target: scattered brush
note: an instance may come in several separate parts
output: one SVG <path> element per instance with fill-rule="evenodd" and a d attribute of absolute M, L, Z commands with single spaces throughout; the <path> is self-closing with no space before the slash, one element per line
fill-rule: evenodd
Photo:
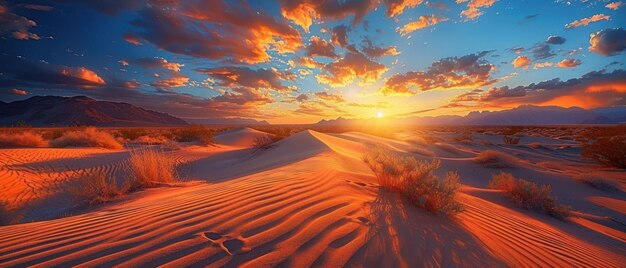
<path fill-rule="evenodd" d="M 130 190 L 130 182 L 127 180 L 121 181 L 109 176 L 104 171 L 87 171 L 70 181 L 67 190 L 77 202 L 81 203 L 86 202 L 91 206 L 105 203 L 110 201 L 129 192 Z"/>
<path fill-rule="evenodd" d="M 161 185 L 175 183 L 180 181 L 177 174 L 175 161 L 162 152 L 152 149 L 143 148 L 130 151 L 130 168 L 132 180 L 131 187 L 135 189 L 154 187 Z"/>
<path fill-rule="evenodd" d="M 148 132 L 144 129 L 132 128 L 128 128 L 126 129 L 120 129 L 117 133 L 118 135 L 126 140 L 133 141 L 143 136 L 147 136 Z"/>
<path fill-rule="evenodd" d="M 577 180 L 599 190 L 610 192 L 621 192 L 621 188 L 618 182 L 609 179 L 591 175 L 582 175 L 577 178 Z"/>
<path fill-rule="evenodd" d="M 512 201 L 518 206 L 527 209 L 542 210 L 552 216 L 563 220 L 571 214 L 571 210 L 569 207 L 557 204 L 556 198 L 551 195 L 551 189 L 550 185 L 538 185 L 535 183 L 522 179 L 517 179 L 510 173 L 501 172 L 500 174 L 494 175 L 489 183 L 490 188 L 501 190 L 510 195 Z"/>
<path fill-rule="evenodd" d="M 514 136 L 510 136 L 506 135 L 502 137 L 505 144 L 514 145 L 519 143 L 520 141 L 520 137 Z"/>
<path fill-rule="evenodd" d="M 582 149 L 581 153 L 582 157 L 590 159 L 604 165 L 611 166 L 622 169 L 626 169 L 626 135 L 622 134 L 620 135 L 610 136 L 610 135 L 594 137 L 595 138 L 584 140 L 582 143 Z"/>
<path fill-rule="evenodd" d="M 513 156 L 504 153 L 499 151 L 493 150 L 484 150 L 480 154 L 473 159 L 474 162 L 488 168 L 509 168 L 513 167 L 516 160 Z"/>
<path fill-rule="evenodd" d="M 181 145 L 177 142 L 169 140 L 161 144 L 160 149 L 164 151 L 177 151 L 182 149 Z"/>
<path fill-rule="evenodd" d="M 454 172 L 448 172 L 444 180 L 440 181 L 432 172 L 440 167 L 440 161 L 434 160 L 431 162 L 417 160 L 412 157 L 407 157 L 396 155 L 379 148 L 365 155 L 364 160 L 370 167 L 375 174 L 379 183 L 382 187 L 401 194 L 411 203 L 436 214 L 450 215 L 460 211 L 462 208 L 461 204 L 456 200 L 456 194 L 460 186 L 458 173 Z"/>
<path fill-rule="evenodd" d="M 40 134 L 30 131 L 8 131 L 0 133 L 0 148 L 19 147 L 43 147 L 48 146 L 48 142 L 44 140 Z"/>
<path fill-rule="evenodd" d="M 100 131 L 93 127 L 87 127 L 78 130 L 74 130 L 68 131 L 58 138 L 50 141 L 50 145 L 53 147 L 63 148 L 66 147 L 98 147 L 112 149 L 122 149 L 123 147 L 113 136 L 106 132 Z"/>
<path fill-rule="evenodd" d="M 460 135 L 453 138 L 454 141 L 459 142 L 470 143 L 474 141 L 473 137 L 472 137 L 471 133 L 465 132 L 461 134 Z"/>
<path fill-rule="evenodd" d="M 191 125 L 181 129 L 174 130 L 173 137 L 175 141 L 182 142 L 199 142 L 204 145 L 210 145 L 214 143 L 213 139 L 214 131 L 204 126 L 200 125 Z"/>

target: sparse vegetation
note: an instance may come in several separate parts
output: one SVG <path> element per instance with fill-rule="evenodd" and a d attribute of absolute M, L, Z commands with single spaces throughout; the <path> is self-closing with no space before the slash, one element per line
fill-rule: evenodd
<path fill-rule="evenodd" d="M 0 134 L 0 148 L 15 147 L 44 147 L 48 145 L 48 142 L 44 140 L 40 134 L 31 131 L 25 130 L 27 131 L 7 131 Z"/>
<path fill-rule="evenodd" d="M 67 190 L 77 202 L 81 203 L 86 202 L 91 206 L 108 202 L 119 196 L 126 194 L 130 189 L 130 182 L 126 180 L 119 181 L 112 177 L 101 171 L 88 171 L 71 180 L 71 182 Z"/>
<path fill-rule="evenodd" d="M 214 130 L 213 130 L 201 125 L 191 125 L 184 128 L 174 130 L 172 134 L 175 141 L 182 142 L 199 142 L 204 145 L 210 145 L 214 143 L 213 140 Z"/>
<path fill-rule="evenodd" d="M 470 143 L 474 141 L 473 137 L 472 137 L 471 133 L 467 132 L 464 132 L 457 136 L 452 139 L 457 142 L 463 142 Z"/>
<path fill-rule="evenodd" d="M 147 137 L 148 133 L 145 129 L 133 128 L 128 128 L 124 129 L 120 129 L 117 133 L 119 136 L 127 140 L 136 140 L 141 137 L 146 135 Z"/>
<path fill-rule="evenodd" d="M 582 143 L 582 149 L 581 153 L 582 157 L 590 159 L 604 165 L 611 166 L 623 169 L 626 169 L 626 136 L 625 132 L 618 133 L 611 131 L 601 132 L 597 133 L 593 136 L 588 136 Z M 626 131 L 624 127 L 623 131 Z"/>
<path fill-rule="evenodd" d="M 609 179 L 591 175 L 582 175 L 577 178 L 577 180 L 590 186 L 603 191 L 614 192 L 620 192 L 621 188 L 618 182 Z"/>
<path fill-rule="evenodd" d="M 53 147 L 98 147 L 112 149 L 122 149 L 122 146 L 113 136 L 106 132 L 97 130 L 95 127 L 88 127 L 80 129 L 68 131 L 58 138 L 50 141 L 50 145 Z"/>
<path fill-rule="evenodd" d="M 398 192 L 407 199 L 410 203 L 434 213 L 449 215 L 460 211 L 462 208 L 461 204 L 456 200 L 456 194 L 460 186 L 458 173 L 454 172 L 449 172 L 442 182 L 432 172 L 440 167 L 440 161 L 434 160 L 431 162 L 417 160 L 413 157 L 399 156 L 379 148 L 365 155 L 364 160 L 374 172 L 381 186 L 394 192 Z"/>
<path fill-rule="evenodd" d="M 480 164 L 485 167 L 490 168 L 509 168 L 513 167 L 516 160 L 512 156 L 502 152 L 494 150 L 484 150 L 477 156 L 473 160 L 474 162 Z"/>
<path fill-rule="evenodd" d="M 517 179 L 510 173 L 501 172 L 500 174 L 494 175 L 489 183 L 490 188 L 502 190 L 510 196 L 512 201 L 518 206 L 527 209 L 543 210 L 550 215 L 562 219 L 568 217 L 571 213 L 569 207 L 557 204 L 556 198 L 551 195 L 551 189 L 550 185 L 538 185 L 535 183 L 522 179 Z"/>
<path fill-rule="evenodd" d="M 510 136 L 506 135 L 502 137 L 505 144 L 514 145 L 519 143 L 520 141 L 520 137 L 514 136 Z"/>
<path fill-rule="evenodd" d="M 170 158 L 162 152 L 153 149 L 143 148 L 131 150 L 130 165 L 130 170 L 132 179 L 131 188 L 135 189 L 153 187 L 164 184 L 174 183 L 180 181 L 176 172 L 176 164 L 174 160 Z"/>

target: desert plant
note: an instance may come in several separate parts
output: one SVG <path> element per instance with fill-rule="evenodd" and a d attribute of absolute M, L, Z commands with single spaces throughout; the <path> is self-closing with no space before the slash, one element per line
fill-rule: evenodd
<path fill-rule="evenodd" d="M 510 126 L 503 130 L 503 135 L 507 136 L 510 135 L 515 135 L 524 129 L 524 127 L 520 126 Z"/>
<path fill-rule="evenodd" d="M 520 140 L 520 137 L 512 136 L 505 135 L 504 137 L 503 135 L 503 140 L 505 144 L 510 144 L 515 145 L 513 144 L 518 144 Z"/>
<path fill-rule="evenodd" d="M 60 137 L 49 142 L 52 147 L 99 147 L 111 149 L 123 149 L 122 145 L 112 136 L 109 133 L 97 130 L 95 127 L 88 127 L 77 130 L 71 130 L 66 132 Z"/>
<path fill-rule="evenodd" d="M 176 165 L 175 161 L 162 152 L 157 150 L 145 148 L 141 148 L 130 151 L 130 171 L 132 179 L 131 187 L 134 189 L 153 187 L 163 184 L 174 183 L 179 181 L 179 180 L 176 170 Z"/>
<path fill-rule="evenodd" d="M 616 181 L 605 178 L 600 177 L 591 175 L 582 175 L 577 178 L 578 182 L 579 181 L 597 189 L 604 191 L 614 192 L 618 192 L 622 190 L 620 186 Z"/>
<path fill-rule="evenodd" d="M 135 140 L 143 136 L 144 136 L 148 135 L 147 131 L 143 129 L 133 128 L 129 128 L 125 129 L 120 129 L 117 133 L 119 136 L 127 140 Z"/>
<path fill-rule="evenodd" d="M 623 169 L 626 169 L 626 135 L 607 136 L 600 136 L 585 140 L 582 143 L 582 149 L 581 153 L 582 157 L 590 159 L 604 165 L 611 166 Z"/>
<path fill-rule="evenodd" d="M 364 156 L 364 160 L 370 167 L 377 177 L 378 182 L 381 186 L 394 192 L 398 192 L 407 199 L 410 203 L 434 213 L 449 215 L 460 211 L 462 208 L 461 204 L 456 200 L 456 194 L 460 186 L 458 173 L 452 172 L 448 172 L 444 180 L 440 181 L 433 171 L 440 167 L 440 161 L 434 160 L 431 162 L 415 160 L 415 158 L 396 155 L 382 149 L 378 148 L 369 153 Z"/>
<path fill-rule="evenodd" d="M 179 142 L 199 142 L 205 145 L 213 144 L 213 137 L 214 131 L 201 125 L 190 125 L 190 126 L 183 128 L 175 130 L 173 134 L 174 139 Z"/>
<path fill-rule="evenodd" d="M 522 179 L 517 179 L 510 173 L 501 172 L 501 173 L 494 175 L 489 183 L 490 188 L 501 190 L 508 194 L 513 202 L 518 206 L 527 209 L 543 210 L 550 215 L 560 219 L 564 219 L 570 215 L 570 209 L 569 207 L 557 204 L 556 198 L 551 195 L 551 189 L 550 185 L 541 185 Z"/>
<path fill-rule="evenodd" d="M 5 147 L 44 147 L 48 145 L 48 142 L 44 140 L 42 136 L 37 133 L 30 131 L 7 131 L 0 134 L 0 148 Z"/>
<path fill-rule="evenodd" d="M 473 138 L 471 134 L 472 133 L 465 132 L 463 133 L 462 133 L 458 136 L 454 137 L 453 140 L 457 142 L 473 142 Z"/>
<path fill-rule="evenodd" d="M 471 159 L 476 163 L 488 168 L 509 168 L 515 166 L 516 159 L 512 156 L 502 152 L 494 150 L 486 150 L 479 153 L 475 158 Z"/>
<path fill-rule="evenodd" d="M 90 206 L 108 202 L 117 197 L 127 193 L 130 189 L 130 184 L 127 180 L 119 181 L 102 171 L 91 171 L 91 170 L 81 174 L 76 178 L 70 181 L 67 190 L 76 201 L 81 203 L 85 202 Z"/>
<path fill-rule="evenodd" d="M 177 142 L 169 140 L 161 144 L 160 149 L 164 151 L 177 151 L 182 149 L 181 145 Z"/>

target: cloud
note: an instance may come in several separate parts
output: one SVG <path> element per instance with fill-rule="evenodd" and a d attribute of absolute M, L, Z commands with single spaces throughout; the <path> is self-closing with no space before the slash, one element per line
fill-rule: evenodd
<path fill-rule="evenodd" d="M 24 8 L 33 10 L 42 11 L 50 11 L 54 8 L 53 7 L 44 5 L 32 4 L 26 4 L 25 3 Z"/>
<path fill-rule="evenodd" d="M 326 93 L 328 92 L 318 92 L 314 95 L 321 99 L 326 101 L 330 101 L 336 103 L 340 103 L 345 101 L 341 95 Z"/>
<path fill-rule="evenodd" d="M 142 44 L 139 37 L 131 33 L 127 33 L 123 35 L 123 39 L 127 42 L 136 46 L 138 46 L 142 45 Z"/>
<path fill-rule="evenodd" d="M 572 68 L 577 66 L 581 64 L 581 61 L 577 59 L 573 59 L 569 58 L 571 59 L 564 59 L 561 61 L 557 63 L 557 66 L 561 68 Z"/>
<path fill-rule="evenodd" d="M 79 3 L 87 7 L 107 15 L 116 15 L 124 11 L 135 10 L 148 3 L 148 1 L 144 0 L 127 0 L 121 1 L 99 0 L 91 0 L 87 1 L 81 0 L 56 0 L 57 2 L 66 3 Z M 158 2 L 161 0 L 156 0 L 154 1 L 149 1 L 153 4 Z"/>
<path fill-rule="evenodd" d="M 612 28 L 604 29 L 590 35 L 589 43 L 591 44 L 589 51 L 606 56 L 612 56 L 620 53 L 626 49 L 626 30 L 619 28 Z"/>
<path fill-rule="evenodd" d="M 165 79 L 156 81 L 149 84 L 155 87 L 160 89 L 167 90 L 171 88 L 174 88 L 186 86 L 189 81 L 189 77 L 179 73 L 175 73 L 169 77 Z"/>
<path fill-rule="evenodd" d="M 403 13 L 405 9 L 410 8 L 414 8 L 419 5 L 424 1 L 422 0 L 385 0 L 384 2 L 387 8 L 387 16 L 390 17 L 394 17 L 399 15 Z"/>
<path fill-rule="evenodd" d="M 290 62 L 292 62 L 291 66 L 293 67 L 300 66 L 308 68 L 313 69 L 320 67 L 320 68 L 324 66 L 324 64 L 320 63 L 309 57 L 296 57 Z"/>
<path fill-rule="evenodd" d="M 330 63 L 323 66 L 320 74 L 316 76 L 318 83 L 327 84 L 333 87 L 339 87 L 346 86 L 361 77 L 359 85 L 365 85 L 370 84 L 378 80 L 382 74 L 386 72 L 389 69 L 384 65 L 371 60 L 361 53 L 357 52 L 348 52 L 345 57 Z"/>
<path fill-rule="evenodd" d="M 534 58 L 538 60 L 550 58 L 556 55 L 556 54 L 551 51 L 551 46 L 547 43 L 540 43 L 535 45 L 532 49 L 532 53 Z"/>
<path fill-rule="evenodd" d="M 623 94 L 626 93 L 626 71 L 622 70 L 615 70 L 612 72 L 598 71 L 590 72 L 579 78 L 574 78 L 566 81 L 562 81 L 557 78 L 524 86 L 511 87 L 507 86 L 496 88 L 492 88 L 486 91 L 472 91 L 455 97 L 451 102 L 477 102 L 487 106 L 509 107 L 524 104 L 549 105 L 556 105 L 565 107 L 576 106 L 586 108 L 590 108 L 613 105 L 626 105 L 626 99 Z"/>
<path fill-rule="evenodd" d="M 566 39 L 560 36 L 556 36 L 552 35 L 548 37 L 546 41 L 547 44 L 552 44 L 557 45 L 564 44 L 566 40 Z"/>
<path fill-rule="evenodd" d="M 305 49 L 307 50 L 306 55 L 310 57 L 314 57 L 318 56 L 332 58 L 337 58 L 338 55 L 334 53 L 335 49 L 333 45 L 329 43 L 317 36 L 312 36 L 309 41 L 309 46 Z"/>
<path fill-rule="evenodd" d="M 400 53 L 395 46 L 381 47 L 375 46 L 369 38 L 365 38 L 363 41 L 363 45 L 362 50 L 364 54 L 371 58 L 380 58 L 386 56 L 392 56 L 399 55 Z"/>
<path fill-rule="evenodd" d="M 605 6 L 606 8 L 614 10 L 616 10 L 624 4 L 620 1 L 616 1 L 618 2 L 613 2 L 609 3 L 606 5 Z"/>
<path fill-rule="evenodd" d="M 232 88 L 232 92 L 226 92 L 222 95 L 214 97 L 210 100 L 218 102 L 225 102 L 232 103 L 240 105 L 255 105 L 255 106 L 267 104 L 272 103 L 275 101 L 268 92 L 263 93 L 259 90 L 251 88 L 243 87 L 238 87 L 233 89 Z"/>
<path fill-rule="evenodd" d="M 0 36 L 9 35 L 16 39 L 21 40 L 38 40 L 42 38 L 40 36 L 34 33 L 30 32 L 31 28 L 36 27 L 37 23 L 34 21 L 22 16 L 16 14 L 10 11 L 10 9 L 7 5 L 3 5 L 3 1 L 0 1 L 0 25 L 3 25 L 0 28 Z"/>
<path fill-rule="evenodd" d="M 331 40 L 332 44 L 336 46 L 340 46 L 347 49 L 348 51 L 355 52 L 357 51 L 354 45 L 349 44 L 348 42 L 348 38 L 347 34 L 349 31 L 351 29 L 344 25 L 339 25 L 334 27 L 333 27 L 331 31 Z"/>
<path fill-rule="evenodd" d="M 330 105 L 320 101 L 309 101 L 305 102 L 301 102 L 298 108 L 294 112 L 298 114 L 311 115 L 321 117 L 344 116 L 351 116 L 351 114 L 338 107 L 335 105 Z"/>
<path fill-rule="evenodd" d="M 407 35 L 417 30 L 432 26 L 441 22 L 447 21 L 449 19 L 442 17 L 438 17 L 433 14 L 429 16 L 421 16 L 415 21 L 410 22 L 401 27 L 396 28 L 396 31 L 400 33 L 401 37 Z"/>
<path fill-rule="evenodd" d="M 130 61 L 134 64 L 140 65 L 140 66 L 148 68 L 162 68 L 168 70 L 172 72 L 180 72 L 180 68 L 184 66 L 184 64 L 172 62 L 160 57 L 156 57 L 152 58 L 141 58 Z M 123 62 L 122 65 L 124 65 Z"/>
<path fill-rule="evenodd" d="M 483 12 L 479 9 L 482 8 L 487 8 L 492 6 L 496 1 L 497 0 L 456 0 L 457 5 L 458 4 L 468 2 L 467 7 L 467 9 L 463 10 L 461 13 L 462 16 L 466 17 L 467 20 L 473 20 L 477 18 L 483 14 Z"/>
<path fill-rule="evenodd" d="M 380 92 L 385 95 L 413 95 L 417 93 L 412 89 L 423 91 L 437 89 L 452 89 L 459 88 L 478 87 L 494 83 L 496 80 L 491 77 L 491 72 L 495 70 L 495 66 L 485 61 L 483 58 L 489 52 L 481 52 L 460 57 L 452 57 L 446 58 L 433 62 L 431 66 L 425 71 L 413 71 L 402 74 L 393 74 L 386 82 Z"/>
<path fill-rule="evenodd" d="M 528 69 L 528 64 L 529 66 L 532 62 L 528 57 L 524 56 L 519 56 L 515 58 L 512 63 L 515 69 L 516 68 L 521 68 Z"/>
<path fill-rule="evenodd" d="M 14 95 L 18 95 L 23 96 L 29 95 L 29 92 L 28 91 L 15 88 L 12 89 L 11 88 L 9 92 Z"/>
<path fill-rule="evenodd" d="M 246 2 L 206 1 L 187 1 L 178 3 L 172 7 L 168 6 L 152 5 L 148 8 L 139 11 L 139 17 L 131 23 L 142 30 L 131 34 L 151 43 L 159 48 L 169 52 L 231 63 L 252 64 L 266 62 L 271 59 L 269 52 L 274 51 L 280 54 L 293 53 L 303 46 L 300 32 L 293 28 L 284 20 L 279 20 L 265 13 L 258 13 Z"/>
<path fill-rule="evenodd" d="M 299 102 L 303 102 L 309 100 L 309 99 L 308 95 L 304 94 L 301 94 L 299 95 L 294 99 Z"/>
<path fill-rule="evenodd" d="M 284 75 L 275 70 L 262 68 L 256 70 L 246 67 L 218 67 L 218 68 L 196 69 L 197 72 L 208 75 L 211 78 L 217 80 L 216 85 L 225 88 L 233 88 L 240 87 L 262 89 L 269 89 L 281 92 L 290 92 L 295 90 L 282 84 L 280 80 Z"/>
<path fill-rule="evenodd" d="M 553 63 L 551 62 L 543 62 L 539 63 L 535 63 L 534 65 L 534 69 L 539 69 L 553 66 Z"/>
<path fill-rule="evenodd" d="M 350 15 L 353 15 L 352 25 L 354 25 L 361 21 L 368 12 L 377 6 L 377 0 L 327 0 L 323 1 L 315 0 L 279 0 L 281 7 L 281 14 L 286 18 L 302 28 L 307 32 L 312 24 L 317 21 L 325 21 L 329 19 L 337 20 L 342 19 Z"/>
<path fill-rule="evenodd" d="M 119 60 L 118 63 L 123 66 L 125 66 L 123 67 L 129 66 L 129 62 L 125 60 Z"/>
<path fill-rule="evenodd" d="M 69 67 L 64 67 L 60 71 L 62 75 L 79 79 L 83 80 L 87 82 L 87 84 L 90 84 L 103 85 L 107 83 L 97 74 L 95 72 L 84 67 L 79 67 L 75 68 Z"/>
<path fill-rule="evenodd" d="M 611 17 L 604 14 L 597 14 L 590 17 L 577 20 L 574 21 L 565 25 L 565 29 L 566 27 L 568 29 L 577 27 L 586 26 L 591 23 L 603 20 L 609 20 L 610 18 Z"/>

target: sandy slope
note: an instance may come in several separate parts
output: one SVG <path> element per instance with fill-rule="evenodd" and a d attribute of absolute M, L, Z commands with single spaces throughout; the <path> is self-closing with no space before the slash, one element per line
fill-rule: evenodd
<path fill-rule="evenodd" d="M 401 198 L 378 188 L 372 173 L 361 160 L 362 152 L 374 143 L 384 143 L 401 152 L 410 152 L 411 144 L 378 138 L 358 133 L 331 135 L 305 130 L 279 142 L 274 148 L 264 151 L 241 148 L 214 149 L 210 152 L 189 148 L 175 154 L 194 177 L 210 183 L 187 187 L 153 189 L 133 194 L 121 201 L 97 208 L 88 213 L 53 220 L 0 227 L 0 266 L 48 266 L 123 267 L 165 265 L 170 267 L 191 266 L 236 266 L 253 267 L 278 265 L 295 267 L 318 266 L 418 267 L 567 266 L 619 267 L 625 262 L 626 245 L 618 239 L 625 228 L 612 226 L 611 236 L 594 231 L 593 222 L 586 225 L 560 221 L 541 214 L 517 209 L 496 192 L 484 189 L 484 183 L 478 178 L 492 172 L 464 159 L 464 155 L 444 160 L 445 169 L 462 169 L 462 181 L 479 187 L 463 187 L 461 199 L 467 209 L 452 219 L 438 217 L 406 204 Z M 602 196 L 580 204 L 584 211 L 600 207 L 591 201 L 606 199 L 619 200 L 619 196 Z M 230 134 L 229 146 L 249 138 L 245 129 Z M 624 211 L 617 200 L 602 212 L 614 217 Z M 576 194 L 601 195 L 586 188 L 578 188 L 570 185 Z M 540 171 L 520 169 L 521 173 L 532 174 Z M 472 149 L 454 145 L 469 153 Z M 599 220 L 603 229 L 608 225 Z"/>

